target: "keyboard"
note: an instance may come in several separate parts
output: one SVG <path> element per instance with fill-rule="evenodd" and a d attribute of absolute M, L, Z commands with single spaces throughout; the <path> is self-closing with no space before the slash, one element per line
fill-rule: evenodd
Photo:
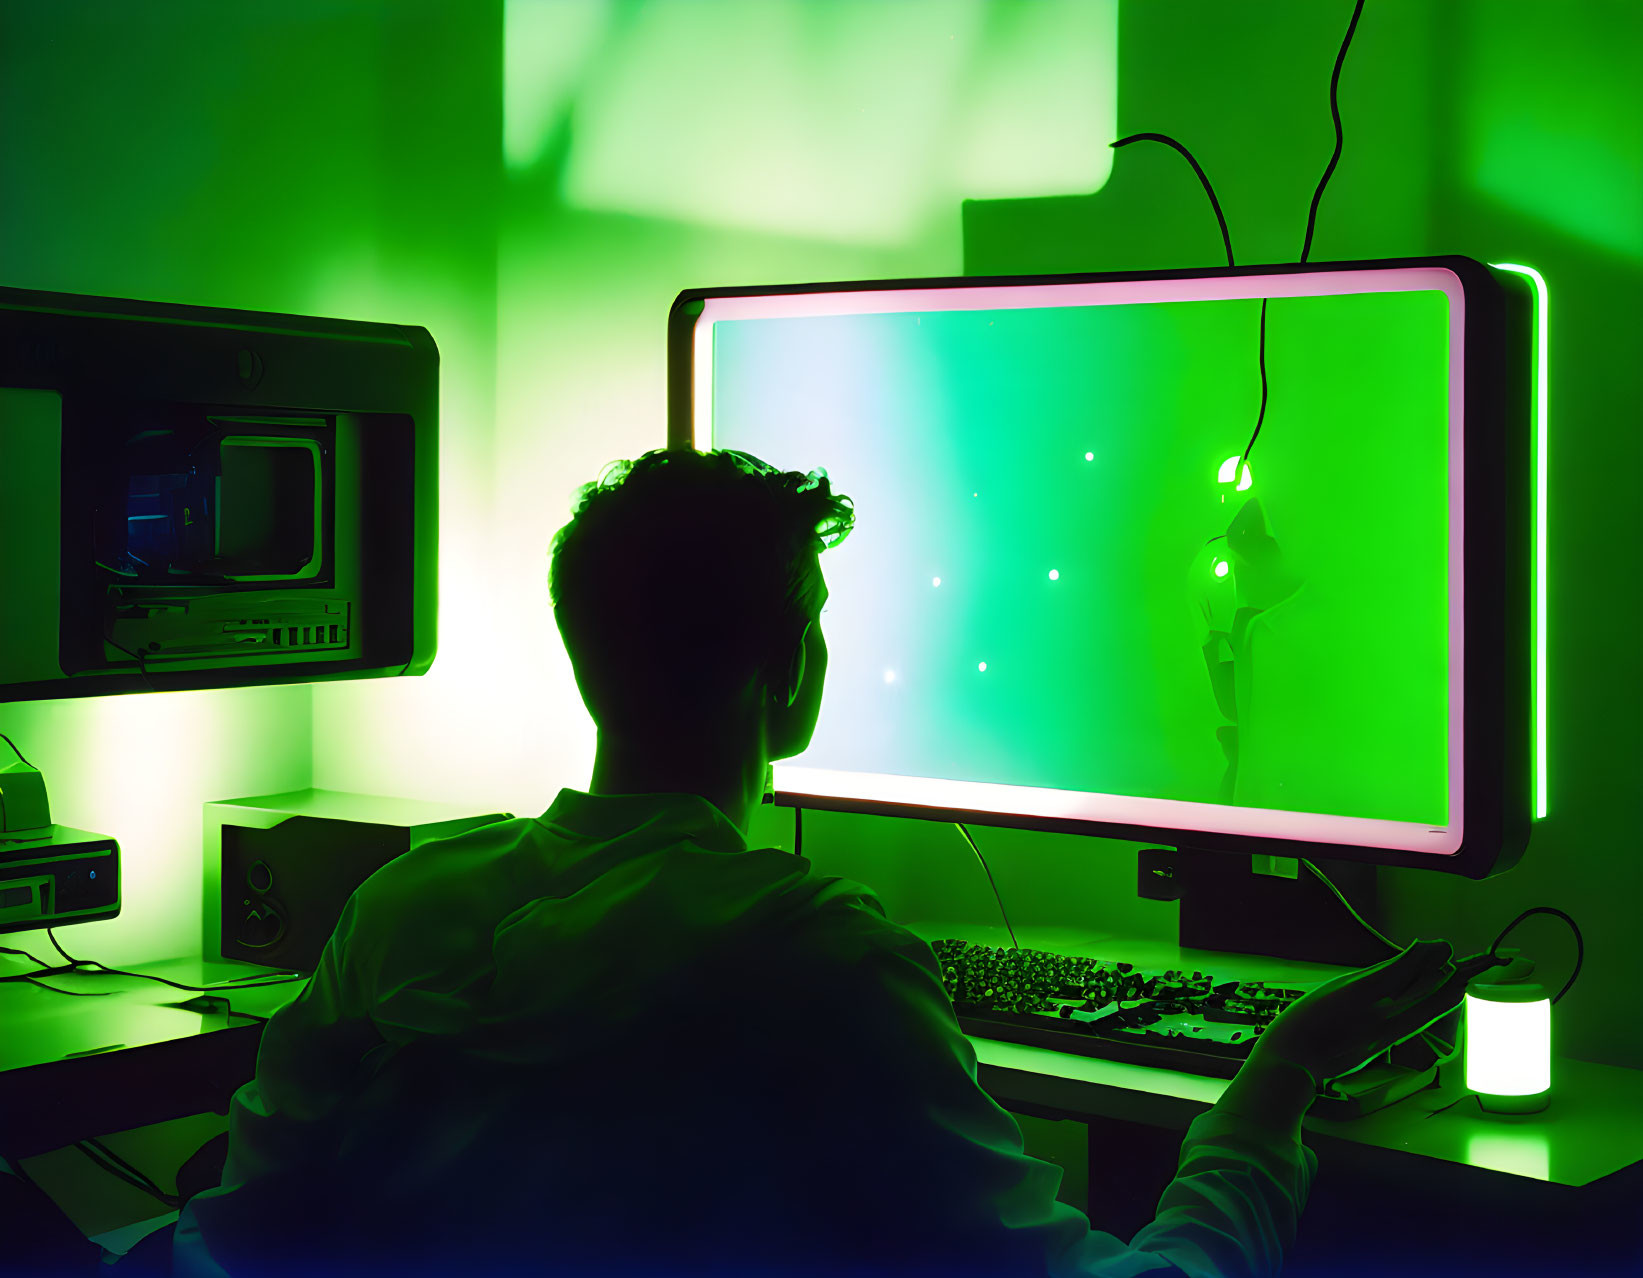
<path fill-rule="evenodd" d="M 1037 950 L 995 947 L 953 939 L 931 941 L 961 1028 L 967 1034 L 1044 1047 L 1077 1054 L 1225 1078 L 1233 1077 L 1266 1027 L 1303 992 L 1254 982 L 1216 982 L 1204 972 L 1165 971 L 1146 974 L 1131 964 Z"/>

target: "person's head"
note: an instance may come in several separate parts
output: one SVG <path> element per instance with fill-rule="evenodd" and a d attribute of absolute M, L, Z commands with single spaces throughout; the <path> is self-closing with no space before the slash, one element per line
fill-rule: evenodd
<path fill-rule="evenodd" d="M 851 499 L 833 493 L 825 470 L 784 473 L 742 452 L 657 449 L 632 462 L 616 461 L 599 480 L 581 487 L 573 517 L 554 537 L 549 583 L 555 615 L 584 702 L 600 731 L 601 745 L 613 740 L 641 756 L 740 743 L 764 721 L 770 760 L 790 757 L 808 747 L 819 709 L 827 656 L 818 618 L 827 594 L 818 554 L 846 538 L 855 523 Z"/>

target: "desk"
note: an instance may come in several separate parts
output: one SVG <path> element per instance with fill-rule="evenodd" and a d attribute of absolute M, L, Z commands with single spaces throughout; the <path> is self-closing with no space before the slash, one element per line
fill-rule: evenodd
<path fill-rule="evenodd" d="M 205 1014 L 173 1006 L 198 996 L 157 982 L 84 971 L 45 978 L 50 985 L 77 993 L 108 992 L 108 997 L 71 997 L 23 981 L 0 984 L 0 1155 L 29 1158 L 86 1139 L 210 1111 L 225 1113 L 234 1090 L 252 1077 L 264 1020 L 299 993 L 304 982 L 222 992 L 231 1010 Z M 130 970 L 192 986 L 246 978 L 257 969 L 194 958 L 134 965 Z M 7 955 L 0 962 L 0 975 L 38 971 L 33 965 Z"/>
<path fill-rule="evenodd" d="M 1414 1275 L 1643 1275 L 1643 1071 L 1557 1057 L 1553 1062 L 1553 1098 L 1546 1112 L 1526 1115 L 1491 1115 L 1467 1100 L 1461 1064 L 1442 1067 L 1436 1085 L 1361 1118 L 1341 1122 L 1306 1116 L 1303 1139 L 1319 1155 L 1319 1170 L 1285 1278 Z M 1229 1080 L 1062 1053 L 1044 1048 L 973 1037 L 980 1085 L 1004 1107 L 1044 1117 L 1075 1119 L 1090 1126 L 1090 1216 L 1094 1225 L 1126 1239 L 1153 1218 L 1157 1197 L 1174 1173 L 1181 1135 L 1196 1115 L 1219 1099 Z M 1218 977 L 1305 988 L 1345 969 L 1256 956 L 1213 953 L 1071 929 L 1016 929 L 1022 947 L 1136 963 L 1142 970 L 1203 970 Z M 937 923 L 909 925 L 924 940 L 948 937 L 1008 946 L 1006 929 Z M 1414 1268 L 1417 1254 L 1430 1267 Z"/>
<path fill-rule="evenodd" d="M 1643 1071 L 1559 1058 L 1553 1062 L 1554 1096 L 1546 1112 L 1528 1115 L 1493 1115 L 1465 1103 L 1434 1113 L 1466 1095 L 1459 1066 L 1441 1069 L 1437 1085 L 1362 1118 L 1335 1122 L 1310 1115 L 1303 1122 L 1306 1134 L 1578 1189 L 1643 1162 Z M 1197 1114 L 1220 1098 L 1229 1080 L 1070 1054 L 1037 1047 L 974 1037 L 979 1080 L 1001 1104 L 1019 1103 L 1076 1117 L 1117 1119 L 1182 1132 Z M 1185 950 L 1171 943 L 1143 941 L 1066 928 L 1017 929 L 1022 947 L 1130 962 L 1145 970 L 1202 970 L 1224 980 L 1254 981 L 1304 989 L 1348 969 L 1258 956 Z M 993 945 L 1010 944 L 1005 929 L 923 922 L 909 928 L 926 940 L 950 937 Z"/>
<path fill-rule="evenodd" d="M 1558 1058 L 1551 1108 L 1533 1116 L 1487 1115 L 1467 1103 L 1430 1115 L 1463 1093 L 1456 1078 L 1361 1119 L 1341 1123 L 1306 1118 L 1307 1143 L 1320 1154 L 1320 1173 L 1287 1276 L 1344 1274 L 1334 1259 L 1308 1270 L 1307 1244 L 1365 1228 L 1366 1203 L 1398 1199 L 1399 1232 L 1387 1244 L 1405 1250 L 1424 1226 L 1434 1237 L 1420 1246 L 1454 1245 L 1473 1262 L 1483 1241 L 1464 1229 L 1512 1239 L 1512 1254 L 1528 1256 L 1542 1240 L 1561 1274 L 1612 1272 L 1573 1268 L 1558 1247 L 1601 1234 L 1627 1248 L 1636 1240 L 1617 1233 L 1620 1208 L 1643 1200 L 1643 1072 Z M 233 1092 L 253 1075 L 263 1021 L 300 992 L 303 982 L 224 992 L 233 1010 L 208 1014 L 171 1007 L 194 994 L 128 977 L 87 973 L 50 978 L 61 989 L 111 991 L 109 998 L 72 998 L 23 982 L 0 984 L 0 1154 L 26 1158 L 88 1138 L 214 1110 L 223 1113 Z M 1091 1125 L 1092 1206 L 1098 1194 L 1097 1158 L 1110 1179 L 1117 1141 L 1139 1163 L 1129 1201 L 1095 1223 L 1127 1238 L 1145 1220 L 1171 1172 L 1183 1129 L 1228 1086 L 1225 1080 L 975 1038 L 980 1084 L 1005 1107 Z M 1299 984 L 1338 970 L 1250 956 L 1208 955 L 1129 943 L 1121 954 L 1129 961 Z M 194 959 L 145 964 L 133 970 L 195 985 L 247 978 L 245 966 Z M 1024 946 L 1118 957 L 1119 939 L 1045 930 L 1021 932 Z M 960 935 L 997 944 L 984 929 L 950 930 L 914 927 L 925 938 Z M 0 974 L 29 970 L 20 960 L 6 958 Z"/>

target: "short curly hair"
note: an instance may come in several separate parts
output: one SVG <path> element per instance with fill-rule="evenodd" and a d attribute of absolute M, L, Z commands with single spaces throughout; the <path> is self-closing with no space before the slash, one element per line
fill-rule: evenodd
<path fill-rule="evenodd" d="M 572 520 L 553 537 L 549 585 L 555 617 L 590 714 L 602 730 L 622 735 L 687 729 L 694 723 L 715 721 L 728 700 L 787 653 L 819 611 L 820 584 L 811 557 L 843 541 L 855 525 L 852 499 L 833 493 L 826 469 L 785 473 L 742 451 L 656 449 L 632 461 L 613 462 L 599 479 L 579 488 Z"/>

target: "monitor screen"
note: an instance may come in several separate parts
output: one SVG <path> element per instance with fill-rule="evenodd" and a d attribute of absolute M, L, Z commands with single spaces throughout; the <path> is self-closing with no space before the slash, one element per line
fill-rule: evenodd
<path fill-rule="evenodd" d="M 853 535 L 821 558 L 832 596 L 821 623 L 831 654 L 820 717 L 809 749 L 774 766 L 777 790 L 793 795 L 1451 856 L 1465 837 L 1465 288 L 1442 266 L 1184 277 L 815 287 L 802 291 L 704 290 L 689 336 L 691 443 L 745 451 L 785 470 L 823 468 L 857 508 Z M 1260 299 L 1268 299 L 1262 369 Z"/>
<path fill-rule="evenodd" d="M 229 423 L 203 416 L 184 425 L 134 430 L 122 449 L 105 455 L 104 498 L 96 548 L 98 561 L 109 580 L 181 585 L 198 583 L 308 581 L 320 576 L 323 566 L 325 465 L 330 455 L 320 447 L 334 434 L 330 421 L 288 419 L 285 434 L 241 434 Z"/>

